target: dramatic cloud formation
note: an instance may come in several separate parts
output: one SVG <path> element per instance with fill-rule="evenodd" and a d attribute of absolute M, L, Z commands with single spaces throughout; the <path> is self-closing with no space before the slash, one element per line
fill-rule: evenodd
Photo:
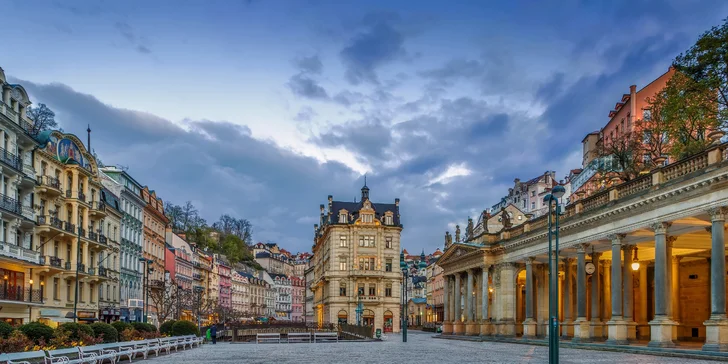
<path fill-rule="evenodd" d="M 92 145 L 104 163 L 124 165 L 135 178 L 159 192 L 163 199 L 179 203 L 191 199 L 209 221 L 226 212 L 252 220 L 255 240 L 278 242 L 293 251 L 311 249 L 313 224 L 318 221 L 318 207 L 330 193 L 338 200 L 358 200 L 365 171 L 373 200 L 388 202 L 400 197 L 404 247 L 416 251 L 442 247 L 444 232 L 498 202 L 516 178 L 524 180 L 554 169 L 560 178 L 581 165 L 582 136 L 603 126 L 613 105 L 634 83 L 640 88 L 666 71 L 673 57 L 693 43 L 699 33 L 720 22 L 728 4 L 720 1 L 569 2 L 563 5 L 523 3 L 419 3 L 415 6 L 364 3 L 287 5 L 284 12 L 273 2 L 222 3 L 205 7 L 163 1 L 133 8 L 116 4 L 60 6 L 49 12 L 35 12 L 24 2 L 13 3 L 15 17 L 8 18 L 6 46 L 15 50 L 13 57 L 0 58 L 0 65 L 28 89 L 35 103 L 48 103 L 65 131 L 81 133 L 91 124 Z M 57 53 L 77 57 L 47 57 Z"/>

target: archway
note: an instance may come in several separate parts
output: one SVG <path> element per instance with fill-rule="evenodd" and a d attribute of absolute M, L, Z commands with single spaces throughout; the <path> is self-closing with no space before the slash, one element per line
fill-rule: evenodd
<path fill-rule="evenodd" d="M 384 313 L 384 332 L 393 332 L 393 313 L 389 310 Z"/>
<path fill-rule="evenodd" d="M 362 319 L 362 324 L 365 326 L 374 326 L 374 320 L 375 316 L 373 311 L 368 309 L 363 310 Z"/>
<path fill-rule="evenodd" d="M 339 325 L 348 323 L 347 322 L 348 316 L 347 311 L 343 310 L 340 310 L 337 315 Z"/>

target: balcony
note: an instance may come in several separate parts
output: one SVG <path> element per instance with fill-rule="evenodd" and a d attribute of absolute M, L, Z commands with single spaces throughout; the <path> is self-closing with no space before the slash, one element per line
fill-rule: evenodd
<path fill-rule="evenodd" d="M 35 251 L 24 248 L 20 246 L 9 244 L 4 242 L 0 242 L 0 255 L 11 258 L 15 259 L 30 262 L 28 263 L 40 264 L 40 253 Z"/>
<path fill-rule="evenodd" d="M 63 222 L 63 230 L 70 233 L 74 234 L 76 233 L 76 229 L 75 225 L 69 222 Z"/>
<path fill-rule="evenodd" d="M 16 155 L 8 151 L 3 148 L 0 148 L 0 162 L 7 166 L 11 167 L 13 169 L 18 172 L 22 172 L 23 164 L 22 159 Z"/>
<path fill-rule="evenodd" d="M 15 199 L 0 193 L 0 208 L 13 214 L 22 216 L 22 209 L 20 203 Z"/>
<path fill-rule="evenodd" d="M 15 302 L 27 304 L 43 304 L 41 289 L 33 289 L 21 287 L 5 287 L 0 290 L 0 301 L 10 301 L 11 303 Z"/>
<path fill-rule="evenodd" d="M 99 237 L 98 233 L 92 232 L 94 231 L 89 231 L 88 235 L 88 239 L 94 241 L 98 242 L 99 241 Z"/>
<path fill-rule="evenodd" d="M 78 191 L 77 196 L 78 200 L 83 201 L 81 202 L 86 202 L 86 196 L 82 191 Z"/>
<path fill-rule="evenodd" d="M 40 183 L 39 192 L 44 193 L 52 197 L 60 196 L 63 193 L 60 182 L 57 178 L 49 176 L 42 176 L 38 178 Z"/>
<path fill-rule="evenodd" d="M 90 214 L 96 216 L 101 217 L 105 217 L 106 215 L 106 204 L 102 201 L 93 201 L 89 203 L 91 207 Z"/>
<path fill-rule="evenodd" d="M 34 167 L 32 165 L 23 163 L 22 170 L 26 177 L 33 179 L 35 179 L 36 174 L 35 171 Z"/>
<path fill-rule="evenodd" d="M 194 273 L 193 275 L 193 279 L 196 280 L 202 280 L 202 275 L 197 273 Z"/>
<path fill-rule="evenodd" d="M 106 244 L 108 243 L 108 239 L 107 238 L 104 234 L 100 234 L 99 237 L 99 242 L 102 244 Z"/>

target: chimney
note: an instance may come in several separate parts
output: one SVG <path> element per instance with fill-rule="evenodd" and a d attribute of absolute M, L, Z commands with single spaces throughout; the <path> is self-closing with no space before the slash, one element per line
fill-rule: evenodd
<path fill-rule="evenodd" d="M 642 116 L 637 114 L 637 106 L 636 89 L 636 85 L 631 85 L 630 88 L 630 117 L 629 119 L 630 131 L 632 131 L 634 127 L 634 121 L 637 117 L 638 118 Z"/>
<path fill-rule="evenodd" d="M 395 198 L 395 206 L 399 206 L 400 199 L 399 198 Z"/>

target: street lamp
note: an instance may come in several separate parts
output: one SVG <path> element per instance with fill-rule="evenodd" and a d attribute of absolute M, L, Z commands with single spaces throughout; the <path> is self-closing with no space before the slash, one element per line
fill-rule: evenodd
<path fill-rule="evenodd" d="M 406 311 L 407 299 L 407 293 L 408 273 L 408 269 L 406 261 L 405 263 L 404 251 L 402 250 L 400 257 L 400 267 L 402 271 L 403 275 L 402 293 L 401 326 L 402 326 L 403 342 L 407 343 L 407 332 L 408 320 Z"/>
<path fill-rule="evenodd" d="M 143 309 L 143 322 L 147 324 L 148 316 L 148 292 L 149 288 L 148 283 L 149 273 L 153 272 L 153 268 L 149 268 L 149 264 L 153 263 L 153 260 L 141 257 L 137 259 L 144 264 L 145 269 L 144 274 L 145 272 L 143 287 L 144 292 Z"/>
<path fill-rule="evenodd" d="M 559 239 L 559 221 L 560 209 L 559 200 L 565 193 L 565 187 L 558 185 L 552 189 L 551 194 L 544 196 L 544 201 L 548 207 L 548 232 L 549 282 L 549 360 L 549 364 L 555 364 L 559 362 L 558 319 L 558 261 Z M 555 226 L 552 228 L 552 209 L 551 211 L 552 202 L 556 202 L 555 213 Z M 552 234 L 555 238 L 555 247 L 552 249 Z"/>

